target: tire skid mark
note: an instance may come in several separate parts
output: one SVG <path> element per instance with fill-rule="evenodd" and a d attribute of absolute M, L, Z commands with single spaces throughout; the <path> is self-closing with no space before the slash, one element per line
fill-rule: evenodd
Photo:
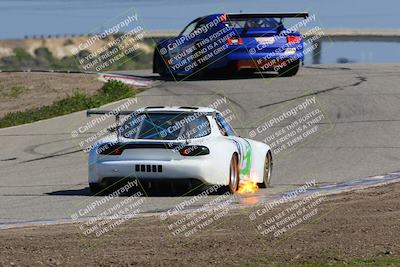
<path fill-rule="evenodd" d="M 264 105 L 257 107 L 260 109 L 276 105 L 307 97 L 321 94 L 340 89 L 340 90 L 344 90 L 345 88 L 354 87 L 355 87 L 367 81 L 367 78 L 363 76 L 357 76 L 358 81 L 355 82 L 351 84 L 342 86 L 336 86 L 329 88 L 317 91 L 307 94 L 306 94 L 291 98 L 276 102 Z"/>
<path fill-rule="evenodd" d="M 26 153 L 34 155 L 38 155 L 47 157 L 50 156 L 57 155 L 64 152 L 77 147 L 76 145 L 64 148 L 51 153 L 41 153 L 36 151 L 36 149 L 44 145 L 54 144 L 56 143 L 73 140 L 77 139 L 75 138 L 63 138 L 65 139 L 60 139 L 33 145 L 26 147 L 23 151 Z M 23 161 L 21 162 L 25 162 L 27 161 Z"/>
<path fill-rule="evenodd" d="M 352 70 L 351 68 L 345 67 L 328 67 L 326 68 L 322 67 L 310 66 L 304 66 L 304 68 L 311 69 L 327 70 Z"/>
<path fill-rule="evenodd" d="M 4 162 L 5 161 L 12 161 L 17 159 L 17 157 L 10 157 L 12 158 L 0 159 L 0 161 Z"/>
<path fill-rule="evenodd" d="M 19 162 L 19 164 L 31 162 L 47 159 L 57 157 L 68 155 L 80 152 L 84 151 L 82 150 L 84 149 L 80 149 L 72 151 L 57 154 L 53 154 L 37 158 L 32 159 Z"/>
<path fill-rule="evenodd" d="M 228 100 L 233 104 L 239 108 L 245 115 L 248 113 L 246 109 L 237 101 L 230 97 L 226 94 L 223 94 L 218 91 L 212 90 L 213 89 L 204 88 L 201 86 L 197 86 L 199 87 L 203 89 L 203 90 L 207 90 L 211 95 L 215 96 L 224 97 Z"/>

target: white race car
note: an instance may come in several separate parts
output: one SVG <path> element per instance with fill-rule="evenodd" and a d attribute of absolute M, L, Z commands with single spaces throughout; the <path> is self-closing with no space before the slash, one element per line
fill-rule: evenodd
<path fill-rule="evenodd" d="M 88 110 L 86 115 L 112 114 L 116 116 L 118 126 L 114 128 L 115 133 L 96 142 L 90 149 L 88 160 L 90 189 L 96 193 L 110 185 L 124 179 L 137 179 L 142 183 L 150 185 L 159 181 L 184 182 L 191 186 L 200 184 L 211 185 L 223 185 L 232 193 L 237 191 L 240 183 L 244 181 L 251 181 L 262 187 L 267 187 L 271 181 L 272 163 L 272 157 L 271 148 L 264 143 L 237 136 L 230 125 L 219 111 L 206 107 L 148 107 L 133 111 L 124 111 L 116 113 L 111 111 Z M 119 123 L 120 116 L 126 116 L 123 120 Z"/>

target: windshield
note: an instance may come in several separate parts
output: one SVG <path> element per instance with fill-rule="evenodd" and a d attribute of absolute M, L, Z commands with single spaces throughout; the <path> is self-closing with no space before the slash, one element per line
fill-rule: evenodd
<path fill-rule="evenodd" d="M 179 36 L 184 35 L 188 35 L 195 30 L 196 27 L 198 23 L 202 18 L 197 18 L 197 19 L 188 24 L 182 31 L 179 35 Z"/>
<path fill-rule="evenodd" d="M 138 116 L 127 119 L 120 128 L 120 135 L 126 138 L 137 139 L 166 140 L 183 140 L 203 137 L 210 134 L 211 130 L 209 122 L 205 115 L 198 113 L 145 113 Z"/>
<path fill-rule="evenodd" d="M 276 28 L 278 25 L 278 21 L 272 18 L 241 18 L 239 19 L 229 19 L 226 23 L 228 27 L 228 25 L 234 28 Z"/>

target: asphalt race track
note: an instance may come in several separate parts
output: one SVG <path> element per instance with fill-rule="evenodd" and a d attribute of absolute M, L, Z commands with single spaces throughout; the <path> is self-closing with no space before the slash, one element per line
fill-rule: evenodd
<path fill-rule="evenodd" d="M 212 78 L 201 81 L 161 81 L 154 87 L 138 95 L 137 102 L 128 109 L 135 109 L 143 106 L 160 105 L 209 105 L 226 97 L 227 102 L 224 108 L 229 108 L 234 115 L 232 123 L 241 136 L 248 137 L 250 132 L 268 119 L 289 109 L 297 104 L 314 97 L 325 119 L 318 123 L 318 132 L 291 148 L 282 152 L 275 156 L 272 188 L 261 190 L 258 194 L 266 195 L 287 190 L 314 179 L 321 184 L 339 182 L 398 171 L 400 159 L 400 65 L 312 65 L 302 68 L 297 76 L 289 78 L 281 78 L 274 75 L 257 75 L 235 79 L 222 79 Z M 67 219 L 78 209 L 98 197 L 92 197 L 87 187 L 87 161 L 86 154 L 82 152 L 78 143 L 108 124 L 100 125 L 77 137 L 72 137 L 71 132 L 86 124 L 90 119 L 86 118 L 84 111 L 31 124 L 0 130 L 0 224 L 10 223 Z M 146 197 L 143 211 L 152 212 L 172 207 L 187 197 L 161 196 Z M 154 80 L 157 77 L 147 71 L 133 73 Z M 286 125 L 275 125 L 268 130 L 273 133 Z M 122 105 L 120 101 L 112 106 Z"/>

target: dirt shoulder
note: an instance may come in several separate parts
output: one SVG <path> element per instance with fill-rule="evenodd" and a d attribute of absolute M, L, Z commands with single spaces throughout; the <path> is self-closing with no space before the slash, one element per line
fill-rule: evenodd
<path fill-rule="evenodd" d="M 9 112 L 22 111 L 32 108 L 37 108 L 43 106 L 52 104 L 54 101 L 62 99 L 78 91 L 84 94 L 91 95 L 101 88 L 103 83 L 97 80 L 97 76 L 90 74 L 73 74 L 51 73 L 6 73 L 0 73 L 0 118 Z"/>
<path fill-rule="evenodd" d="M 363 266 L 372 261 L 372 266 L 383 265 L 400 266 L 400 183 L 385 186 L 331 196 L 314 198 L 301 206 L 295 211 L 292 203 L 282 204 L 252 221 L 248 217 L 252 214 L 260 214 L 260 207 L 230 210 L 226 215 L 189 237 L 171 234 L 169 226 L 181 217 L 174 216 L 163 221 L 158 217 L 133 218 L 98 238 L 88 238 L 81 234 L 77 225 L 62 225 L 4 230 L 0 231 L 0 265 L 39 265 L 134 266 L 256 266 L 277 266 L 308 263 L 306 266 L 320 266 L 329 262 L 334 266 L 345 264 Z M 317 210 L 315 216 L 306 216 L 304 220 L 278 236 L 274 231 L 264 235 L 259 233 L 268 223 L 259 228 L 259 222 L 286 212 L 280 219 L 291 216 L 289 211 L 297 212 L 311 205 L 308 214 Z"/>

